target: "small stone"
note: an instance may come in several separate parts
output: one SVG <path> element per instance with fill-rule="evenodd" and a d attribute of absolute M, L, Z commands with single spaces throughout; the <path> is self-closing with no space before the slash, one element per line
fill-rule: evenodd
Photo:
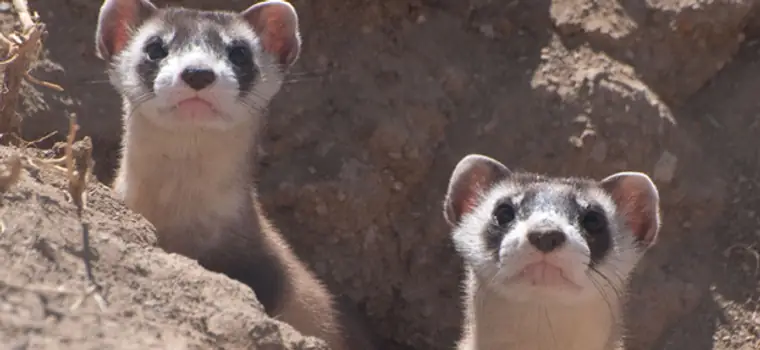
<path fill-rule="evenodd" d="M 485 36 L 489 38 L 493 38 L 496 36 L 494 26 L 490 24 L 484 24 L 479 27 L 479 31 Z"/>
<path fill-rule="evenodd" d="M 317 213 L 319 216 L 323 216 L 327 214 L 328 210 L 326 204 L 322 203 L 318 203 L 315 209 Z"/>
<path fill-rule="evenodd" d="M 418 159 L 420 155 L 419 152 L 419 151 L 415 146 L 414 148 L 410 148 L 406 153 L 407 158 L 410 159 Z"/>
<path fill-rule="evenodd" d="M 394 160 L 398 160 L 402 158 L 402 154 L 399 152 L 389 152 L 388 154 L 389 158 L 393 159 Z"/>
<path fill-rule="evenodd" d="M 0 12 L 9 12 L 12 8 L 12 7 L 11 3 L 7 2 L 0 2 Z"/>
<path fill-rule="evenodd" d="M 571 136 L 570 138 L 569 136 L 568 142 L 577 148 L 582 148 L 583 146 L 583 141 L 580 137 L 576 136 Z"/>
<path fill-rule="evenodd" d="M 677 157 L 668 151 L 664 151 L 659 159 L 655 165 L 655 168 L 653 172 L 653 176 L 655 180 L 660 181 L 666 183 L 670 183 L 674 178 L 677 167 Z"/>
<path fill-rule="evenodd" d="M 575 123 L 587 124 L 590 122 L 590 118 L 587 116 L 582 114 L 577 116 L 573 119 L 574 124 Z"/>
<path fill-rule="evenodd" d="M 490 134 L 498 124 L 499 120 L 495 118 L 491 120 L 486 124 L 482 126 L 482 132 L 488 134 Z"/>

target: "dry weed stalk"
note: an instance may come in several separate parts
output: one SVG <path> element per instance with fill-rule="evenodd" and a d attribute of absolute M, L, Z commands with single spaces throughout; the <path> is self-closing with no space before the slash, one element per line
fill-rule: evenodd
<path fill-rule="evenodd" d="M 92 269 L 90 253 L 89 225 L 84 218 L 84 210 L 87 206 L 86 199 L 86 191 L 87 185 L 92 177 L 92 170 L 94 163 L 92 156 L 92 143 L 90 137 L 85 137 L 81 140 L 75 141 L 79 126 L 74 115 L 70 115 L 69 131 L 65 142 L 58 142 L 53 148 L 63 148 L 65 154 L 59 158 L 49 159 L 42 159 L 30 156 L 25 157 L 28 166 L 37 169 L 41 166 L 52 169 L 67 176 L 69 199 L 74 203 L 77 209 L 77 215 L 82 231 L 82 257 L 88 279 L 91 285 L 80 296 L 70 308 L 70 312 L 78 309 L 85 299 L 92 297 L 103 312 L 107 309 L 107 303 L 101 293 L 102 288 L 96 281 Z M 31 144 L 41 141 L 41 139 L 29 142 L 21 140 L 22 150 Z M 52 133 L 43 138 L 51 137 Z"/>
<path fill-rule="evenodd" d="M 2 173 L 0 173 L 0 195 L 5 193 L 20 180 L 23 167 L 22 161 L 20 156 L 14 154 L 14 155 L 0 163 L 4 168 Z M 2 217 L 6 210 L 3 210 L 0 214 L 0 235 L 6 232 L 6 226 L 4 218 Z M 0 204 L 3 204 L 3 197 L 0 196 Z"/>
<path fill-rule="evenodd" d="M 86 136 L 82 140 L 75 142 L 76 134 L 79 129 L 75 115 L 70 115 L 70 129 L 65 146 L 65 160 L 68 182 L 68 188 L 71 199 L 77 208 L 77 214 L 82 230 L 82 234 L 83 252 L 82 256 L 85 266 L 85 270 L 89 280 L 92 285 L 83 298 L 92 296 L 102 311 L 105 311 L 107 304 L 101 293 L 102 288 L 96 281 L 92 270 L 92 266 L 90 256 L 90 246 L 89 223 L 83 218 L 84 210 L 87 206 L 86 199 L 86 188 L 91 176 L 94 163 L 92 156 L 92 143 L 90 138 Z M 74 305 L 71 310 L 75 310 Z"/>
<path fill-rule="evenodd" d="M 26 0 L 12 0 L 22 28 L 19 32 L 6 35 L 0 33 L 0 45 L 4 52 L 6 57 L 0 59 L 0 71 L 4 71 L 2 84 L 0 88 L 0 132 L 4 135 L 21 135 L 21 116 L 16 112 L 23 80 L 59 91 L 63 90 L 60 86 L 34 78 L 30 75 L 29 70 L 38 59 L 42 48 L 42 37 L 46 34 L 44 23 L 40 22 L 37 14 L 30 13 Z M 18 137 L 0 138 L 0 143 L 7 144 L 17 144 Z"/>
<path fill-rule="evenodd" d="M 85 266 L 85 270 L 91 285 L 87 292 L 80 300 L 71 307 L 72 310 L 76 309 L 86 298 L 92 296 L 102 310 L 106 309 L 107 304 L 100 292 L 102 288 L 96 281 L 92 269 L 90 254 L 89 224 L 84 219 L 83 214 L 86 207 L 86 186 L 90 179 L 93 165 L 92 152 L 92 142 L 88 136 L 75 143 L 76 135 L 79 129 L 75 115 L 70 115 L 69 133 L 66 141 L 62 146 L 60 143 L 55 146 L 64 148 L 64 154 L 62 158 L 51 160 L 55 162 L 62 163 L 66 166 L 61 170 L 65 171 L 68 181 L 68 189 L 71 200 L 77 207 L 77 214 L 82 230 L 82 256 Z"/>
<path fill-rule="evenodd" d="M 21 175 L 21 171 L 23 167 L 21 157 L 17 155 L 13 155 L 8 159 L 2 162 L 1 164 L 4 168 L 2 173 L 0 173 L 0 194 L 5 193 L 15 184 L 19 181 Z"/>
<path fill-rule="evenodd" d="M 84 218 L 84 210 L 86 206 L 86 188 L 91 176 L 93 164 L 91 139 L 87 136 L 75 143 L 76 135 L 79 129 L 75 116 L 70 117 L 69 132 L 65 143 L 56 144 L 56 147 L 64 147 L 64 155 L 56 159 L 43 159 L 25 154 L 26 147 L 40 141 L 25 142 L 21 137 L 21 119 L 16 110 L 21 93 L 22 82 L 26 81 L 59 91 L 64 90 L 56 84 L 42 81 L 30 75 L 29 70 L 38 59 L 42 49 L 42 37 L 46 34 L 44 23 L 40 22 L 37 14 L 30 13 L 26 0 L 12 0 L 21 26 L 21 31 L 7 35 L 0 33 L 0 53 L 6 56 L 0 58 L 0 72 L 4 72 L 0 93 L 0 135 L 9 137 L 0 137 L 0 143 L 20 146 L 20 152 L 0 164 L 7 168 L 6 174 L 0 174 L 0 193 L 5 192 L 18 181 L 25 165 L 37 169 L 42 166 L 51 168 L 67 175 L 69 199 L 76 205 L 78 219 L 82 229 L 83 245 L 82 256 L 90 285 L 70 308 L 73 312 L 87 299 L 92 296 L 103 312 L 108 304 L 100 293 L 102 289 L 95 280 L 90 257 L 89 225 Z M 0 280 L 0 287 L 21 289 L 40 292 L 39 288 L 35 289 L 27 286 L 17 286 Z M 0 230 L 6 226 L 0 219 Z M 55 133 L 51 133 L 41 139 L 46 139 Z"/>
<path fill-rule="evenodd" d="M 92 156 L 92 143 L 90 137 L 84 137 L 82 140 L 75 142 L 76 134 L 79 129 L 75 115 L 70 115 L 70 128 L 66 143 L 63 145 L 64 149 L 64 160 L 68 181 L 68 189 L 72 201 L 77 207 L 78 215 L 81 221 L 83 212 L 86 207 L 86 185 L 90 178 L 93 163 Z"/>

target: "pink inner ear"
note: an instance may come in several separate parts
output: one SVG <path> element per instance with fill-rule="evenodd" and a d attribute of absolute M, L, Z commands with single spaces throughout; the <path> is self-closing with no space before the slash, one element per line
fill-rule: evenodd
<path fill-rule="evenodd" d="M 502 164 L 490 158 L 484 156 L 472 154 L 462 159 L 455 168 L 449 183 L 449 189 L 447 194 L 446 215 L 450 223 L 457 223 L 463 216 L 472 212 L 479 204 L 481 193 L 491 187 L 496 182 L 501 180 L 510 174 L 509 170 Z"/>
<path fill-rule="evenodd" d="M 119 17 L 120 19 L 118 24 L 113 30 L 113 46 L 112 50 L 116 53 L 120 52 L 126 45 L 129 39 L 129 34 L 128 27 L 124 19 L 124 15 L 130 15 L 128 14 L 122 14 L 121 12 L 126 10 L 119 8 Z"/>
<path fill-rule="evenodd" d="M 277 63 L 287 65 L 291 64 L 296 57 L 299 49 L 299 44 L 297 34 L 298 28 L 298 21 L 290 5 L 274 2 L 269 3 L 263 2 L 253 6 L 248 10 L 244 11 L 243 15 L 254 28 L 261 41 L 262 49 L 275 57 Z"/>
<path fill-rule="evenodd" d="M 291 35 L 292 31 L 293 30 L 288 28 L 288 23 L 278 16 L 277 15 L 269 17 L 265 17 L 266 23 L 264 26 L 266 29 L 263 34 L 262 42 L 263 46 L 266 51 L 276 55 L 280 63 L 287 62 L 293 46 Z"/>
<path fill-rule="evenodd" d="M 462 202 L 460 210 L 459 217 L 465 216 L 471 212 L 476 208 L 477 204 L 478 191 L 480 190 L 480 186 L 476 186 L 468 190 Z"/>
<path fill-rule="evenodd" d="M 657 231 L 656 222 L 657 208 L 652 207 L 652 200 L 648 194 L 635 187 L 635 185 L 622 180 L 618 188 L 611 193 L 612 196 L 617 205 L 619 210 L 624 217 L 628 226 L 632 231 L 636 239 L 647 244 L 651 244 L 656 237 Z"/>
<path fill-rule="evenodd" d="M 484 173 L 485 168 L 478 168 L 470 174 L 468 182 L 471 185 L 461 190 L 463 193 L 459 194 L 460 201 L 458 217 L 462 217 L 470 213 L 478 206 L 481 192 L 488 182 L 490 173 Z"/>
<path fill-rule="evenodd" d="M 451 224 L 456 224 L 461 218 L 474 210 L 477 204 L 477 195 L 480 187 L 476 184 L 469 186 L 469 181 L 467 186 L 458 182 L 458 186 L 454 186 L 447 195 L 446 218 Z"/>
<path fill-rule="evenodd" d="M 652 228 L 651 226 L 652 218 L 650 217 L 651 209 L 646 204 L 646 200 L 642 198 L 639 193 L 633 193 L 624 201 L 627 203 L 626 208 L 623 208 L 628 224 L 631 228 L 638 239 L 644 241 L 649 241 L 649 236 Z"/>
<path fill-rule="evenodd" d="M 130 38 L 130 27 L 136 20 L 139 14 L 141 2 L 137 1 L 122 1 L 112 0 L 106 2 L 101 9 L 100 15 L 98 32 L 99 38 L 99 55 L 114 56 L 123 50 Z"/>

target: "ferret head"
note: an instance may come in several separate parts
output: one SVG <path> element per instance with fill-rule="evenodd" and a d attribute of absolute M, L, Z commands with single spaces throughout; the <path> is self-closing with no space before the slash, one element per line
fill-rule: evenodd
<path fill-rule="evenodd" d="M 231 129 L 261 117 L 263 111 L 280 88 L 287 68 L 296 61 L 300 48 L 297 13 L 290 4 L 279 0 L 269 0 L 254 5 L 240 13 L 217 11 L 203 11 L 180 8 L 159 9 L 148 0 L 105 0 L 100 10 L 96 36 L 97 54 L 112 65 L 109 72 L 112 83 L 123 96 L 128 109 L 125 118 L 144 117 L 161 127 L 173 130 L 196 128 Z"/>
<path fill-rule="evenodd" d="M 659 231 L 659 195 L 656 187 L 647 175 L 634 172 L 620 172 L 599 181 L 575 178 L 554 178 L 533 174 L 512 172 L 500 162 L 482 155 L 468 155 L 458 163 L 451 178 L 445 202 L 445 217 L 453 227 L 453 240 L 457 250 L 473 273 L 481 288 L 486 288 L 502 296 L 518 301 L 573 303 L 595 297 L 609 298 L 611 292 L 619 296 L 624 289 L 629 275 L 646 249 L 653 244 Z"/>

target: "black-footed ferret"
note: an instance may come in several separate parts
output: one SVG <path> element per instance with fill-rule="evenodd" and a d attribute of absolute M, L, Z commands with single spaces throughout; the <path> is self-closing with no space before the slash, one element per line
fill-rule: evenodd
<path fill-rule="evenodd" d="M 464 332 L 457 346 L 461 350 L 610 350 L 617 345 L 621 335 L 621 307 L 630 274 L 643 254 L 656 240 L 660 227 L 658 190 L 647 175 L 635 172 L 620 172 L 599 181 L 577 178 L 555 178 L 535 174 L 511 172 L 507 167 L 492 158 L 473 154 L 465 157 L 457 165 L 451 177 L 444 205 L 444 216 L 453 227 L 452 239 L 467 268 Z"/>
<path fill-rule="evenodd" d="M 288 244 L 263 215 L 252 182 L 258 134 L 267 106 L 280 88 L 287 70 L 298 58 L 301 43 L 297 13 L 288 2 L 273 0 L 258 3 L 239 13 L 220 11 L 204 11 L 175 7 L 159 9 L 148 0 L 105 0 L 100 10 L 96 39 L 98 55 L 110 64 L 109 79 L 123 98 L 123 151 L 113 189 L 131 209 L 141 214 L 156 227 L 160 248 L 195 259 L 207 269 L 224 274 L 251 287 L 268 314 L 290 324 L 301 333 L 325 339 L 334 350 L 370 348 L 351 345 L 356 339 L 345 329 L 356 326 L 344 320 L 344 315 L 336 310 L 335 301 L 325 287 L 294 254 Z"/>

